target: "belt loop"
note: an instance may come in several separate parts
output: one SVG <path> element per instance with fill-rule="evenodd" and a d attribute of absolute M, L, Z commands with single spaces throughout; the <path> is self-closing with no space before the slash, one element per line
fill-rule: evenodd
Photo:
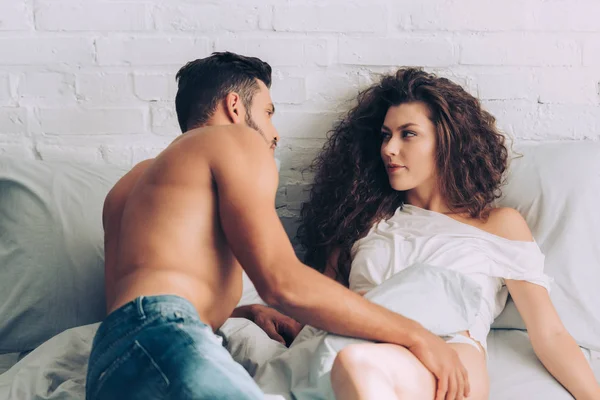
<path fill-rule="evenodd" d="M 146 317 L 144 312 L 143 305 L 144 296 L 141 296 L 136 299 L 136 306 L 138 314 L 138 318 L 143 321 Z"/>

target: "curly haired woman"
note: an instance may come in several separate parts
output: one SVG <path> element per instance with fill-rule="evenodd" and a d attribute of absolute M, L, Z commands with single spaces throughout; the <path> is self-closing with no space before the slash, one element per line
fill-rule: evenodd
<path fill-rule="evenodd" d="M 299 238 L 307 251 L 305 262 L 360 293 L 368 293 L 390 279 L 406 276 L 408 303 L 418 293 L 426 292 L 427 305 L 414 303 L 410 306 L 428 313 L 436 307 L 451 303 L 464 294 L 466 282 L 474 289 L 474 304 L 462 330 L 440 335 L 458 354 L 469 374 L 469 399 L 488 399 L 489 385 L 486 364 L 486 338 L 493 320 L 501 313 L 510 292 L 525 323 L 535 352 L 551 374 L 578 399 L 599 399 L 600 389 L 582 353 L 559 319 L 548 294 L 551 279 L 543 273 L 544 258 L 523 217 L 514 209 L 494 207 L 507 165 L 508 154 L 502 134 L 497 131 L 494 117 L 482 108 L 480 102 L 454 82 L 410 67 L 386 76 L 359 95 L 357 104 L 333 130 L 322 152 L 313 163 L 316 173 L 309 201 L 303 205 Z M 350 344 L 338 353 L 331 371 L 331 382 L 337 399 L 440 399 L 435 377 L 407 348 L 389 344 Z M 439 286 L 425 286 L 438 275 L 456 275 Z M 460 387 L 456 393 L 448 393 L 446 399 L 464 398 Z"/>

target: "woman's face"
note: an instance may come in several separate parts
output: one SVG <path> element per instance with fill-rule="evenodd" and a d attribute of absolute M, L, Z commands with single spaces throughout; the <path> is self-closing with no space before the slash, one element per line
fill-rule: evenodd
<path fill-rule="evenodd" d="M 381 154 L 392 188 L 398 191 L 407 191 L 417 188 L 427 187 L 432 188 L 436 183 L 436 129 L 429 117 L 430 113 L 428 106 L 421 102 L 412 102 L 390 107 L 387 112 L 381 131 L 382 139 Z"/>

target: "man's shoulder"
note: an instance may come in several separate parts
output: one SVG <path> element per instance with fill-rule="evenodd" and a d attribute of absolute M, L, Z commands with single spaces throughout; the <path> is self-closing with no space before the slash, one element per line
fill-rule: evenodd
<path fill-rule="evenodd" d="M 204 182 L 208 177 L 218 185 L 223 183 L 228 184 L 232 181 L 238 182 L 248 180 L 255 181 L 259 179 L 277 180 L 277 170 L 274 157 L 265 140 L 258 132 L 244 125 L 228 125 L 204 127 L 188 131 L 171 143 L 168 148 L 157 157 L 154 171 L 164 176 L 169 175 L 177 177 L 177 182 Z"/>
<path fill-rule="evenodd" d="M 116 212 L 120 212 L 122 209 L 127 198 L 133 187 L 147 169 L 154 163 L 155 159 L 147 159 L 138 163 L 128 172 L 122 177 L 119 180 L 108 193 L 105 199 L 103 212 L 104 218 Z"/>
<path fill-rule="evenodd" d="M 240 124 L 232 124 L 230 125 L 221 125 L 197 128 L 189 131 L 181 135 L 173 144 L 179 141 L 183 144 L 188 145 L 199 144 L 203 145 L 212 144 L 245 144 L 252 143 L 261 144 L 265 142 L 258 132 L 248 126 Z"/>
<path fill-rule="evenodd" d="M 274 161 L 273 155 L 265 139 L 255 130 L 242 124 L 205 127 L 186 132 L 183 136 L 190 135 L 187 139 L 182 138 L 174 152 L 192 152 L 198 162 L 207 162 L 211 168 L 222 167 L 242 167 L 256 164 L 260 165 Z"/>
<path fill-rule="evenodd" d="M 140 177 L 155 161 L 155 158 L 150 158 L 139 162 L 128 172 L 123 176 L 117 182 L 108 194 L 107 198 L 113 196 L 117 196 L 123 191 L 128 191 L 129 188 L 135 184 Z"/>

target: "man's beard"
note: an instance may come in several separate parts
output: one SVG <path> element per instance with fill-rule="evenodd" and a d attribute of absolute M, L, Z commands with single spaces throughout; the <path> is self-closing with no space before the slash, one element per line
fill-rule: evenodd
<path fill-rule="evenodd" d="M 248 126 L 254 129 L 262 136 L 267 140 L 267 139 L 264 133 L 253 120 L 251 115 L 249 111 L 247 111 L 245 117 L 245 121 Z"/>

